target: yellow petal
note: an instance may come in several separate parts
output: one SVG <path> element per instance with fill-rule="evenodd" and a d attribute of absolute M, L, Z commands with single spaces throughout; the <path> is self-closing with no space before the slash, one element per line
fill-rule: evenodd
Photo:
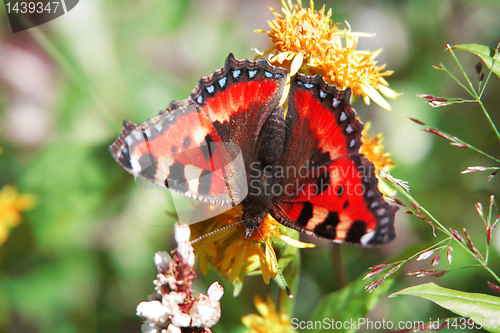
<path fill-rule="evenodd" d="M 268 305 L 264 301 L 259 295 L 256 295 L 254 299 L 255 305 L 259 313 L 264 317 L 266 317 L 269 313 Z"/>
<path fill-rule="evenodd" d="M 294 239 L 285 235 L 280 235 L 282 236 L 278 237 L 288 244 L 297 248 L 314 248 L 315 246 L 315 244 L 307 243 L 302 242 Z"/>
<path fill-rule="evenodd" d="M 267 254 L 270 251 L 266 251 L 266 253 L 263 253 L 261 248 L 259 246 L 258 250 L 261 269 L 263 279 L 266 284 L 269 284 L 270 278 L 272 274 L 269 264 Z"/>
<path fill-rule="evenodd" d="M 288 98 L 289 93 L 290 89 L 290 78 L 288 75 L 287 80 L 287 81 L 285 84 L 282 96 L 279 103 L 280 106 L 283 106 Z M 286 117 L 286 112 L 285 115 Z"/>
<path fill-rule="evenodd" d="M 395 99 L 397 99 L 400 94 L 396 91 L 393 90 L 386 86 L 382 84 L 378 84 L 378 89 L 382 94 L 388 98 Z"/>
<path fill-rule="evenodd" d="M 231 268 L 231 272 L 229 276 L 228 281 L 231 282 L 235 280 L 240 272 L 245 256 L 245 252 L 247 251 L 240 251 L 237 256 L 236 256 L 233 264 Z"/>
<path fill-rule="evenodd" d="M 391 107 L 388 103 L 376 89 L 371 86 L 361 84 L 363 90 L 370 98 L 372 100 L 380 106 L 385 109 L 389 111 L 391 111 Z"/>
<path fill-rule="evenodd" d="M 304 57 L 303 53 L 298 53 L 293 60 L 291 64 L 290 71 L 290 76 L 294 76 L 299 70 L 303 63 Z"/>

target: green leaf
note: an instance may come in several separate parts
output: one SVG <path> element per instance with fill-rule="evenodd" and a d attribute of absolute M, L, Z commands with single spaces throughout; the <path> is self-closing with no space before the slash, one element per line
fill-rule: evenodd
<path fill-rule="evenodd" d="M 396 278 L 402 270 L 401 268 L 383 281 L 381 285 L 372 292 L 365 292 L 365 286 L 371 281 L 362 279 L 368 272 L 363 273 L 359 278 L 353 281 L 343 288 L 339 290 L 324 296 L 318 303 L 310 320 L 314 323 L 314 321 L 320 321 L 324 324 L 323 319 L 333 318 L 337 321 L 348 321 L 350 327 L 351 321 L 358 323 L 359 318 L 364 318 L 378 303 L 387 293 L 394 283 Z M 410 246 L 385 262 L 393 262 L 407 258 L 422 248 L 423 244 L 415 244 Z M 336 328 L 335 331 L 349 333 L 355 332 L 360 328 L 358 324 L 356 327 Z M 325 331 L 320 329 L 312 332 L 316 332 Z M 323 330 L 328 328 L 323 325 Z"/>
<path fill-rule="evenodd" d="M 314 323 L 316 321 L 321 321 L 323 325 L 323 329 L 328 329 L 324 322 L 325 318 L 334 318 L 336 322 L 349 322 L 348 326 L 340 328 L 336 327 L 336 331 L 341 332 L 355 332 L 359 329 L 358 318 L 364 318 L 376 305 L 394 283 L 396 273 L 384 281 L 381 285 L 372 292 L 366 292 L 364 288 L 368 281 L 362 280 L 362 276 L 345 287 L 338 291 L 329 294 L 322 298 L 316 307 L 315 311 L 310 320 Z M 312 332 L 320 332 L 324 330 L 319 329 Z M 357 324 L 351 327 L 351 323 Z"/>
<path fill-rule="evenodd" d="M 500 77 L 500 56 L 496 53 L 495 49 L 483 45 L 475 44 L 462 44 L 458 45 L 455 45 L 451 48 L 468 51 L 480 57 L 485 64 L 488 68 L 493 71 L 494 74 Z M 492 70 L 493 56 L 495 59 L 494 65 Z"/>
<path fill-rule="evenodd" d="M 439 305 L 463 317 L 467 317 L 473 319 L 478 325 L 482 325 L 485 330 L 491 332 L 500 332 L 500 328 L 499 323 L 492 322 L 496 317 L 497 321 L 500 313 L 500 297 L 496 297 L 489 295 L 477 293 L 469 293 L 446 288 L 437 285 L 433 283 L 427 283 L 403 289 L 388 296 L 393 297 L 407 295 L 416 296 L 430 300 Z M 488 321 L 492 325 L 487 325 Z"/>

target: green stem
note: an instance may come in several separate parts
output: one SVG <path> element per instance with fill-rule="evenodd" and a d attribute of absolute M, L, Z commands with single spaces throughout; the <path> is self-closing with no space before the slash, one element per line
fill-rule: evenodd
<path fill-rule="evenodd" d="M 472 83 L 468 77 L 461 64 L 454 53 L 450 45 L 448 43 L 447 47 L 456 62 L 467 82 L 469 84 L 470 90 L 468 89 L 462 85 L 469 93 L 473 96 L 477 103 L 479 103 L 484 113 L 496 135 L 498 140 L 500 141 L 500 133 L 493 122 L 482 102 L 480 98 L 481 98 L 482 94 L 482 90 L 478 96 L 478 94 L 475 90 Z M 493 62 L 495 59 L 495 57 L 493 57 Z M 484 91 L 484 86 L 483 89 Z"/>
<path fill-rule="evenodd" d="M 493 70 L 496 60 L 496 58 L 499 53 L 500 46 L 500 42 L 499 42 L 496 47 L 495 52 L 492 58 L 492 61 L 491 68 L 486 79 L 482 88 L 480 92 L 479 98 L 481 98 L 483 94 L 487 84 L 493 72 Z"/>
<path fill-rule="evenodd" d="M 395 187 L 398 192 L 405 196 L 408 200 L 412 202 L 422 211 L 428 216 L 437 227 L 440 230 L 448 236 L 455 240 L 457 243 L 474 257 L 477 255 L 471 251 L 466 245 L 455 238 L 452 233 L 439 222 L 434 216 L 418 203 L 418 201 L 408 192 L 403 188 L 402 188 L 396 184 L 391 182 Z M 480 263 L 483 268 L 486 269 L 500 284 L 500 279 L 487 265 L 487 263 L 480 258 L 475 259 Z"/>
<path fill-rule="evenodd" d="M 445 71 L 445 72 L 455 80 L 459 86 L 460 86 L 465 90 L 472 96 L 474 96 L 474 94 L 455 77 L 443 64 L 440 64 L 441 68 L 441 70 Z"/>
<path fill-rule="evenodd" d="M 494 203 L 494 195 L 490 196 L 490 202 L 488 216 L 486 220 L 486 231 L 488 232 L 492 232 L 490 231 L 492 230 L 488 231 L 491 225 L 492 212 Z M 489 255 L 489 245 L 487 241 L 485 252 L 485 262 L 488 263 Z M 486 236 L 488 237 L 488 233 Z"/>
<path fill-rule="evenodd" d="M 447 44 L 447 48 L 450 52 L 455 60 L 460 69 L 468 84 L 469 84 L 470 90 L 467 89 L 468 92 L 477 100 L 479 98 L 472 84 L 463 68 L 458 60 L 451 47 L 449 44 Z"/>
<path fill-rule="evenodd" d="M 346 269 L 343 262 L 341 250 L 341 245 L 337 243 L 332 243 L 331 253 L 332 253 L 333 268 L 334 272 L 335 280 L 337 284 L 336 291 L 341 289 L 348 284 L 347 270 Z"/>
<path fill-rule="evenodd" d="M 494 131 L 496 135 L 498 140 L 500 141 L 500 133 L 493 122 L 490 116 L 479 97 L 478 97 L 477 101 L 481 107 L 481 108 L 487 119 Z"/>
<path fill-rule="evenodd" d="M 471 145 L 457 137 L 456 137 L 445 132 L 441 131 L 436 128 L 430 127 L 427 128 L 438 131 L 448 137 L 447 139 L 455 143 L 463 144 L 463 145 L 467 146 L 467 148 L 475 151 L 478 153 L 483 155 L 499 163 L 500 163 L 500 159 L 494 157 Z"/>
<path fill-rule="evenodd" d="M 482 87 L 479 95 L 479 99 L 481 99 L 488 82 L 489 82 L 489 80 L 493 72 L 493 65 L 492 68 L 489 72 L 487 77 Z"/>

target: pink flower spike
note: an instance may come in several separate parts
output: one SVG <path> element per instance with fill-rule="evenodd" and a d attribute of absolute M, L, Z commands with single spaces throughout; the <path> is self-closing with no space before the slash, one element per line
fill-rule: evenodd
<path fill-rule="evenodd" d="M 401 206 L 406 207 L 406 205 L 400 200 L 396 198 L 394 198 L 395 203 L 396 203 Z"/>
<path fill-rule="evenodd" d="M 425 260 L 432 256 L 436 249 L 435 248 L 426 251 L 420 254 L 416 259 L 418 261 Z"/>
<path fill-rule="evenodd" d="M 453 248 L 449 246 L 447 250 L 447 258 L 450 265 L 451 265 L 452 261 L 452 256 L 451 252 L 453 251 Z"/>
<path fill-rule="evenodd" d="M 431 271 L 424 270 L 420 271 L 417 271 L 416 277 L 426 277 L 430 276 L 435 277 L 439 277 L 444 275 L 449 271 L 441 271 L 437 270 Z"/>
<path fill-rule="evenodd" d="M 381 268 L 384 268 L 390 266 L 394 264 L 394 262 L 392 263 L 384 263 L 373 266 L 368 268 L 368 269 L 373 270 Z"/>
<path fill-rule="evenodd" d="M 380 273 L 383 269 L 384 268 L 379 268 L 377 269 L 376 269 L 366 274 L 362 279 L 363 280 L 370 278 Z"/>
<path fill-rule="evenodd" d="M 490 289 L 494 292 L 498 294 L 500 294 L 500 286 L 499 286 L 488 281 L 487 282 L 487 283 Z"/>
<path fill-rule="evenodd" d="M 472 167 L 468 167 L 467 170 L 462 171 L 461 173 L 464 174 L 473 173 L 478 171 L 482 171 L 488 168 L 484 166 L 470 166 Z"/>
<path fill-rule="evenodd" d="M 373 291 L 380 286 L 383 281 L 384 281 L 385 277 L 381 277 L 383 278 L 380 278 L 371 282 L 371 283 L 364 287 L 367 292 L 371 292 Z"/>
<path fill-rule="evenodd" d="M 478 203 L 475 204 L 475 207 L 478 213 L 481 218 L 484 218 L 483 209 L 482 204 L 478 202 Z"/>
<path fill-rule="evenodd" d="M 410 120 L 420 125 L 426 125 L 425 123 L 417 119 L 409 117 Z"/>
<path fill-rule="evenodd" d="M 417 276 L 423 272 L 420 270 L 416 270 L 418 271 L 413 271 L 406 273 L 408 276 Z"/>
<path fill-rule="evenodd" d="M 435 108 L 440 107 L 446 106 L 449 104 L 446 102 L 442 102 L 435 100 L 430 100 L 432 101 L 428 101 L 427 104 L 431 105 L 430 106 Z"/>
<path fill-rule="evenodd" d="M 451 140 L 451 137 L 435 129 L 429 128 L 425 128 L 424 131 L 434 134 L 438 136 L 446 139 Z"/>
<path fill-rule="evenodd" d="M 467 245 L 468 243 L 469 247 L 472 247 L 473 245 L 473 243 L 466 229 L 464 227 L 463 230 L 465 236 L 467 240 Z"/>
<path fill-rule="evenodd" d="M 399 270 L 399 269 L 402 265 L 402 263 L 399 264 L 393 267 L 385 274 L 384 279 L 387 278 L 398 270 Z"/>
<path fill-rule="evenodd" d="M 451 141 L 450 145 L 460 148 L 464 149 L 468 149 L 468 146 L 465 144 L 458 143 L 452 142 Z"/>
<path fill-rule="evenodd" d="M 439 262 L 440 258 L 440 254 L 438 254 L 440 253 L 436 254 L 433 258 L 431 262 L 431 266 L 436 266 Z"/>
<path fill-rule="evenodd" d="M 419 212 L 419 209 L 418 208 L 413 202 L 409 201 L 409 202 L 412 206 L 416 212 Z"/>
<path fill-rule="evenodd" d="M 495 229 L 499 222 L 500 218 L 500 214 L 499 214 L 496 219 L 493 225 L 491 226 L 491 230 Z"/>
<path fill-rule="evenodd" d="M 431 99 L 436 99 L 437 97 L 433 95 L 429 94 L 417 94 L 416 96 L 420 98 Z M 410 118 L 410 119 L 414 120 L 411 118 Z"/>
<path fill-rule="evenodd" d="M 448 321 L 445 321 L 441 323 L 438 327 L 439 328 L 434 329 L 434 331 L 438 331 L 446 327 L 447 327 L 448 323 Z"/>
<path fill-rule="evenodd" d="M 487 239 L 487 243 L 488 247 L 490 245 L 491 235 L 492 231 L 491 233 L 492 230 L 491 227 L 487 227 L 486 230 Z"/>
<path fill-rule="evenodd" d="M 496 170 L 488 176 L 487 181 L 489 181 L 497 174 L 499 170 Z"/>
<path fill-rule="evenodd" d="M 464 242 L 464 239 L 461 234 L 457 231 L 451 228 L 449 228 L 451 233 L 452 233 L 455 238 L 456 239 L 461 242 Z"/>

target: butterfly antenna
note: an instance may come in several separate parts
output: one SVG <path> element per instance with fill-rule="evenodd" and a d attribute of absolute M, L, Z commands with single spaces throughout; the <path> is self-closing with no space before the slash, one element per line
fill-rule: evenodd
<path fill-rule="evenodd" d="M 192 245 L 193 244 L 207 237 L 217 233 L 221 231 L 239 224 L 244 223 L 244 221 L 238 221 L 224 226 L 218 229 L 205 234 L 191 241 Z"/>
<path fill-rule="evenodd" d="M 293 298 L 293 295 L 289 287 L 286 282 L 282 273 L 275 258 L 271 252 L 271 256 L 273 263 L 274 264 L 281 279 L 285 287 L 289 298 Z M 258 228 L 256 228 L 256 230 L 265 244 L 266 252 L 269 251 L 267 244 L 263 236 Z"/>

